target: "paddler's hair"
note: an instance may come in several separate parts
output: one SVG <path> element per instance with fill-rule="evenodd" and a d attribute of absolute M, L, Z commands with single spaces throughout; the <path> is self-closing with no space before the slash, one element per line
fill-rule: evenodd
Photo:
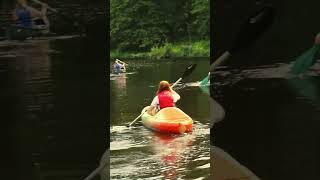
<path fill-rule="evenodd" d="M 17 0 L 16 3 L 17 1 L 17 5 L 21 6 L 27 4 L 28 1 L 26 0 Z"/>
<path fill-rule="evenodd" d="M 160 81 L 158 89 L 156 93 L 157 95 L 163 91 L 165 91 L 166 90 L 171 92 L 170 85 L 168 81 Z"/>

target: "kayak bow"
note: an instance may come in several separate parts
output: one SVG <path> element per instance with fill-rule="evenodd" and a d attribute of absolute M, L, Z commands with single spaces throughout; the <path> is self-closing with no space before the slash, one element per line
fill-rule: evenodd
<path fill-rule="evenodd" d="M 192 130 L 192 126 L 193 122 L 191 118 L 181 110 L 179 108 L 173 107 L 168 107 L 161 110 L 155 115 L 153 116 L 148 113 L 145 113 L 141 116 L 143 125 L 152 130 L 155 131 L 163 133 L 172 133 L 181 134 L 187 132 L 191 132 Z M 148 108 L 150 107 L 148 106 L 141 111 L 143 112 Z"/>

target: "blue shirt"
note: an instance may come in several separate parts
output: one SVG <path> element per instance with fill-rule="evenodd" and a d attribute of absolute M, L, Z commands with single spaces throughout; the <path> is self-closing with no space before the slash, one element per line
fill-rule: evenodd
<path fill-rule="evenodd" d="M 18 17 L 17 24 L 21 26 L 31 28 L 32 26 L 32 19 L 30 11 L 26 8 L 20 7 L 21 8 L 17 8 L 15 12 L 17 17 Z"/>
<path fill-rule="evenodd" d="M 120 65 L 116 63 L 114 66 L 115 71 L 116 73 L 120 73 L 121 71 L 121 66 Z"/>

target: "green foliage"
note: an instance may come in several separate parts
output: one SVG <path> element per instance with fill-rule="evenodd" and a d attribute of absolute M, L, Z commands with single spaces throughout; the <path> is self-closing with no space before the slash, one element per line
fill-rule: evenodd
<path fill-rule="evenodd" d="M 111 26 L 110 33 L 112 46 L 121 50 L 131 50 L 142 51 L 150 49 L 154 43 L 159 43 L 163 42 L 165 38 L 164 34 L 166 34 L 166 29 L 162 27 L 166 21 L 162 17 L 162 13 L 158 6 L 153 1 L 145 0 L 110 0 L 110 20 L 111 18 L 110 25 Z"/>
<path fill-rule="evenodd" d="M 210 55 L 210 41 L 208 40 L 200 40 L 202 41 L 197 41 L 191 44 L 187 43 L 188 42 L 174 43 L 166 43 L 162 46 L 154 47 L 153 46 L 149 52 L 124 52 L 116 50 L 111 51 L 110 55 L 111 59 L 121 58 L 124 59 L 146 58 L 155 59 L 173 58 L 182 57 L 209 57 Z"/>
<path fill-rule="evenodd" d="M 178 57 L 209 57 L 210 55 L 210 44 L 209 40 L 201 40 L 203 41 L 198 41 L 191 44 L 189 44 L 185 42 L 172 44 L 173 43 L 166 43 L 164 46 L 152 48 L 149 54 L 149 57 L 157 59 L 167 58 Z"/>
<path fill-rule="evenodd" d="M 116 50 L 112 50 L 111 52 L 110 50 L 110 55 L 111 61 L 113 58 L 113 60 L 117 58 L 124 59 L 136 59 L 149 58 L 149 54 L 145 52 L 123 52 Z"/>
<path fill-rule="evenodd" d="M 151 49 L 150 53 L 150 57 L 152 57 L 158 59 L 165 58 L 178 57 L 182 57 L 189 56 L 190 54 L 190 46 L 185 45 L 181 44 L 172 44 L 168 43 L 163 46 L 159 47 L 155 47 Z"/>
<path fill-rule="evenodd" d="M 192 55 L 192 56 L 196 57 L 203 56 L 209 57 L 210 55 L 210 42 L 209 40 L 205 41 L 207 40 L 201 40 L 203 41 L 198 41 L 193 44 L 191 49 Z"/>
<path fill-rule="evenodd" d="M 209 29 L 210 23 L 210 5 L 208 0 L 193 0 L 192 3 L 192 8 L 191 12 L 193 19 L 193 28 L 196 34 L 203 37 L 208 37 L 210 33 L 210 27 Z"/>
<path fill-rule="evenodd" d="M 178 50 L 174 48 L 167 47 L 168 43 L 172 43 L 184 41 L 189 41 L 189 43 L 194 40 L 209 39 L 209 13 L 209 4 L 208 0 L 156 0 L 110 0 L 110 25 L 111 49 L 116 49 L 122 52 L 124 51 L 147 52 L 153 47 L 158 47 L 159 51 L 166 51 L 160 54 L 175 54 L 175 52 L 187 51 L 185 47 L 180 47 L 184 50 Z M 173 53 L 165 49 L 170 49 L 174 51 Z M 150 50 L 155 53 L 156 50 Z M 182 53 L 186 54 L 187 52 Z"/>

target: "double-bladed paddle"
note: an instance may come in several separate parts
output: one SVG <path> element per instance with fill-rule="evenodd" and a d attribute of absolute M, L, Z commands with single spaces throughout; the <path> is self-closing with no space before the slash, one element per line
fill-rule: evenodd
<path fill-rule="evenodd" d="M 191 64 L 193 65 L 189 65 L 185 70 L 183 74 L 171 87 L 172 88 L 178 84 L 181 80 L 188 76 L 193 72 L 196 67 L 196 64 Z M 148 111 L 148 109 L 147 109 L 143 112 L 137 117 L 128 125 L 126 126 L 129 127 L 137 121 L 142 115 Z"/>
<path fill-rule="evenodd" d="M 47 9 L 48 9 L 57 14 L 61 16 L 62 18 L 63 16 L 63 19 L 69 22 L 72 22 L 74 26 L 75 25 L 78 25 L 78 23 L 68 17 L 61 13 L 57 10 L 53 8 L 48 5 L 47 4 Z M 33 2 L 41 5 L 45 4 L 47 3 L 44 3 L 38 0 L 32 0 Z"/>
<path fill-rule="evenodd" d="M 47 4 L 47 9 L 51 10 L 53 12 L 58 13 L 58 11 L 57 10 L 53 8 L 48 5 Z M 46 4 L 38 0 L 31 0 L 34 2 L 41 5 Z"/>
<path fill-rule="evenodd" d="M 227 59 L 233 54 L 246 47 L 247 47 L 255 41 L 272 23 L 274 19 L 274 14 L 275 11 L 273 7 L 268 5 L 269 6 L 264 6 L 263 8 L 256 12 L 248 18 L 241 29 L 236 37 L 236 38 L 232 47 L 227 51 L 222 54 L 216 61 L 211 64 L 209 71 L 213 72 L 217 66 L 218 66 Z M 201 82 L 205 82 L 207 79 L 209 75 L 208 76 L 201 81 Z M 201 83 L 202 86 L 205 83 Z"/>
<path fill-rule="evenodd" d="M 213 72 L 215 68 L 228 58 L 233 54 L 244 48 L 248 47 L 251 44 L 256 40 L 257 40 L 260 35 L 271 25 L 274 19 L 275 9 L 271 6 L 266 6 L 252 15 L 246 21 L 236 37 L 236 38 L 232 47 L 229 51 L 224 52 L 215 62 L 211 64 L 210 68 L 210 72 Z"/>

